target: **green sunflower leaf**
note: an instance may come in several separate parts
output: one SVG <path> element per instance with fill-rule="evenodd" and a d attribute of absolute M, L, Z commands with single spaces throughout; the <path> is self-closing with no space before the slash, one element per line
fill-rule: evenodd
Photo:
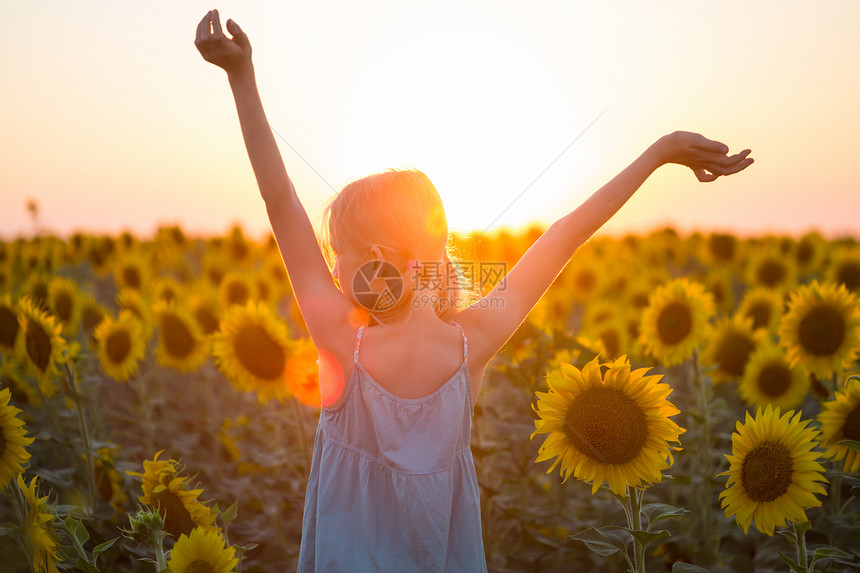
<path fill-rule="evenodd" d="M 635 539 L 639 541 L 640 545 L 644 548 L 654 542 L 671 536 L 670 530 L 664 529 L 653 532 L 641 530 L 626 529 Z"/>
<path fill-rule="evenodd" d="M 844 440 L 837 443 L 837 445 L 849 448 L 849 449 L 860 452 L 860 441 L 852 440 Z"/>
<path fill-rule="evenodd" d="M 93 548 L 93 563 L 96 564 L 98 558 L 102 553 L 106 551 L 116 543 L 120 539 L 118 537 L 112 539 L 98 545 Z"/>
<path fill-rule="evenodd" d="M 84 545 L 90 538 L 89 532 L 80 520 L 76 519 L 70 515 L 67 515 L 64 520 L 64 525 L 67 531 L 80 545 Z"/>
<path fill-rule="evenodd" d="M 795 561 L 781 552 L 782 551 L 778 551 L 779 555 L 782 559 L 789 567 L 791 571 L 798 572 L 802 570 L 800 565 Z"/>
<path fill-rule="evenodd" d="M 832 546 L 825 546 L 819 547 L 813 551 L 812 556 L 813 560 L 816 561 L 826 559 L 830 559 L 840 563 L 854 563 L 854 555 Z"/>
<path fill-rule="evenodd" d="M 89 563 L 82 557 L 78 557 L 75 565 L 75 569 L 82 572 L 87 573 L 100 573 L 98 569 Z"/>
<path fill-rule="evenodd" d="M 601 556 L 606 557 L 612 555 L 620 550 L 624 550 L 633 538 L 628 532 L 621 528 L 589 528 L 579 533 L 569 536 L 572 539 L 581 541 L 593 552 Z"/>
<path fill-rule="evenodd" d="M 644 506 L 642 510 L 648 520 L 649 530 L 652 525 L 661 520 L 670 518 L 683 516 L 689 512 L 688 510 L 670 505 L 659 503 L 651 503 Z"/>
<path fill-rule="evenodd" d="M 706 569 L 689 563 L 681 562 L 677 562 L 673 564 L 672 573 L 711 573 Z"/>

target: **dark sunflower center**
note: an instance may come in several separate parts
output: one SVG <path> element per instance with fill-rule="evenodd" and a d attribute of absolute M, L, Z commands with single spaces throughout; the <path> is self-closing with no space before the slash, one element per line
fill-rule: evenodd
<path fill-rule="evenodd" d="M 727 294 L 724 286 L 722 282 L 717 282 L 712 284 L 709 289 L 712 294 L 714 298 L 714 302 L 719 306 L 725 305 L 727 298 Z"/>
<path fill-rule="evenodd" d="M 94 466 L 94 480 L 97 486 L 100 498 L 108 504 L 113 498 L 113 487 L 111 483 L 109 474 L 105 469 L 103 464 L 100 460 L 96 460 Z"/>
<path fill-rule="evenodd" d="M 748 308 L 745 315 L 753 319 L 753 328 L 758 329 L 766 326 L 769 324 L 772 310 L 769 304 L 763 301 L 757 301 Z"/>
<path fill-rule="evenodd" d="M 814 253 L 814 248 L 811 243 L 807 242 L 801 242 L 798 246 L 796 254 L 796 260 L 802 267 L 808 263 L 812 260 Z"/>
<path fill-rule="evenodd" d="M 213 310 L 206 306 L 200 306 L 194 313 L 195 318 L 201 326 L 205 334 L 211 334 L 219 330 L 219 321 L 217 316 Z"/>
<path fill-rule="evenodd" d="M 150 494 L 151 504 L 154 507 L 158 506 L 162 515 L 164 516 L 164 530 L 171 534 L 176 540 L 182 534 L 189 535 L 196 525 L 190 513 L 179 497 L 174 493 L 167 489 L 160 492 Z"/>
<path fill-rule="evenodd" d="M 162 334 L 165 348 L 170 355 L 179 358 L 187 357 L 193 350 L 195 346 L 195 340 L 187 324 L 180 318 L 167 312 L 161 319 Z"/>
<path fill-rule="evenodd" d="M 166 302 L 171 302 L 177 298 L 177 293 L 172 287 L 168 286 L 163 288 L 160 294 L 160 298 Z"/>
<path fill-rule="evenodd" d="M 713 234 L 709 239 L 709 249 L 716 260 L 724 262 L 731 261 L 734 257 L 736 240 L 734 236 L 726 234 Z"/>
<path fill-rule="evenodd" d="M 61 291 L 55 299 L 54 303 L 56 315 L 62 322 L 66 323 L 70 321 L 72 316 L 74 305 L 74 301 L 70 293 Z"/>
<path fill-rule="evenodd" d="M 739 332 L 728 332 L 719 343 L 716 352 L 716 363 L 722 371 L 736 378 L 743 375 L 746 364 L 750 354 L 755 348 L 754 342 L 745 333 Z"/>
<path fill-rule="evenodd" d="M 262 300 L 269 300 L 270 290 L 268 285 L 264 280 L 260 280 L 256 282 L 257 292 L 259 296 Z"/>
<path fill-rule="evenodd" d="M 638 308 L 643 309 L 647 307 L 649 303 L 649 298 L 647 293 L 642 292 L 638 292 L 633 295 L 632 300 L 633 305 Z"/>
<path fill-rule="evenodd" d="M 142 282 L 139 270 L 133 266 L 125 266 L 122 270 L 122 276 L 123 282 L 126 286 L 135 290 L 139 290 Z"/>
<path fill-rule="evenodd" d="M 852 261 L 850 262 L 846 262 L 839 266 L 836 273 L 837 282 L 844 284 L 848 290 L 853 291 L 860 289 L 860 264 Z"/>
<path fill-rule="evenodd" d="M 613 328 L 604 329 L 600 334 L 600 338 L 604 345 L 610 358 L 614 358 L 620 355 L 621 349 L 621 340 L 618 331 Z"/>
<path fill-rule="evenodd" d="M 836 352 L 842 344 L 845 334 L 845 321 L 838 309 L 828 306 L 819 306 L 814 308 L 804 316 L 800 322 L 798 334 L 800 343 L 807 352 L 819 356 L 828 356 Z"/>
<path fill-rule="evenodd" d="M 182 573 L 215 573 L 215 569 L 213 565 L 208 561 L 200 559 L 196 559 L 190 563 L 183 569 Z"/>
<path fill-rule="evenodd" d="M 677 344 L 684 340 L 691 332 L 693 319 L 691 311 L 687 305 L 677 302 L 672 302 L 665 307 L 661 312 L 658 318 L 657 325 L 657 331 L 660 339 L 663 343 L 672 345 Z"/>
<path fill-rule="evenodd" d="M 25 344 L 27 355 L 32 362 L 40 371 L 45 372 L 48 367 L 50 359 L 52 347 L 52 342 L 50 336 L 39 323 L 30 319 L 27 323 L 27 328 L 25 332 Z"/>
<path fill-rule="evenodd" d="M 131 341 L 128 332 L 124 330 L 118 330 L 111 333 L 108 337 L 105 344 L 105 349 L 108 356 L 112 363 L 117 364 L 121 364 L 127 357 L 131 348 Z"/>
<path fill-rule="evenodd" d="M 103 312 L 96 306 L 86 306 L 83 311 L 82 320 L 83 325 L 86 332 L 91 333 L 95 330 L 104 318 Z"/>
<path fill-rule="evenodd" d="M 785 279 L 787 272 L 785 265 L 780 260 L 769 259 L 762 262 L 757 271 L 757 276 L 760 283 L 768 287 L 773 287 L 777 286 Z"/>
<path fill-rule="evenodd" d="M 618 464 L 628 462 L 637 456 L 646 442 L 648 435 L 647 421 L 644 413 L 635 400 L 620 390 L 602 387 L 587 389 L 577 396 L 571 403 L 565 418 L 565 434 L 573 445 L 584 454 L 591 458 L 604 463 Z"/>
<path fill-rule="evenodd" d="M 762 502 L 773 501 L 785 493 L 792 482 L 792 457 L 786 446 L 778 442 L 764 442 L 747 453 L 742 464 L 742 485 L 749 498 L 756 502 Z"/>
<path fill-rule="evenodd" d="M 596 278 L 593 272 L 589 270 L 582 270 L 575 276 L 575 283 L 578 289 L 583 292 L 588 292 L 592 290 L 596 283 Z"/>
<path fill-rule="evenodd" d="M 0 345 L 3 345 L 7 347 L 13 347 L 19 328 L 18 320 L 16 314 L 10 309 L 4 306 L 0 306 Z"/>
<path fill-rule="evenodd" d="M 860 441 L 860 404 L 847 415 L 843 427 L 843 431 L 844 439 L 851 440 Z"/>
<path fill-rule="evenodd" d="M 48 291 L 47 284 L 41 282 L 37 282 L 30 288 L 30 295 L 34 302 L 43 310 L 48 310 L 46 304 L 48 297 Z"/>
<path fill-rule="evenodd" d="M 230 304 L 237 304 L 241 305 L 246 303 L 250 294 L 246 285 L 239 282 L 232 282 L 228 285 L 227 292 L 227 302 Z"/>
<path fill-rule="evenodd" d="M 257 325 L 251 325 L 241 329 L 236 336 L 235 345 L 235 352 L 242 366 L 254 375 L 264 379 L 270 380 L 283 375 L 286 362 L 286 358 L 282 349 L 262 327 Z"/>
<path fill-rule="evenodd" d="M 773 362 L 765 365 L 758 374 L 758 386 L 762 393 L 769 397 L 774 398 L 780 397 L 787 391 L 791 384 L 791 372 L 785 364 L 780 362 Z"/>

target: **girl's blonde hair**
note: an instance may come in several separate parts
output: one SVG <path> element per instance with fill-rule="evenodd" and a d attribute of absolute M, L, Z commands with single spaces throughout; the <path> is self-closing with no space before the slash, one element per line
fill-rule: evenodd
<path fill-rule="evenodd" d="M 410 259 L 423 264 L 416 278 L 435 287 L 436 294 L 434 298 L 437 316 L 449 322 L 469 295 L 462 273 L 454 263 L 455 257 L 443 205 L 437 189 L 423 172 L 413 168 L 389 170 L 367 176 L 347 184 L 326 207 L 323 216 L 324 250 L 329 266 L 333 265 L 333 251 L 348 251 L 371 258 L 371 250 L 375 245 L 381 249 L 383 260 L 392 264 L 404 274 Z M 403 295 L 396 305 L 385 311 L 372 311 L 372 315 L 383 320 L 397 316 L 407 309 L 415 294 L 411 284 L 404 284 Z"/>

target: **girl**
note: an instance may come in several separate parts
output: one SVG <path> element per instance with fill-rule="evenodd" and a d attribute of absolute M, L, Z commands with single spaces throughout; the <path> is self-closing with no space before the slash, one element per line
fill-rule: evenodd
<path fill-rule="evenodd" d="M 702 183 L 741 171 L 752 163 L 748 150 L 729 156 L 726 145 L 689 132 L 676 132 L 658 139 L 636 160 L 574 211 L 552 224 L 485 299 L 465 307 L 460 287 L 452 282 L 451 263 L 446 252 L 448 229 L 439 195 L 426 176 L 416 170 L 388 171 L 348 184 L 329 206 L 327 228 L 336 264 L 331 272 L 307 216 L 286 171 L 258 96 L 248 37 L 232 20 L 227 21 L 228 38 L 222 30 L 217 10 L 210 11 L 198 25 L 195 44 L 205 60 L 227 71 L 249 157 L 300 309 L 320 355 L 322 405 L 304 511 L 299 571 L 486 571 L 481 535 L 479 493 L 469 442 L 472 411 L 487 363 L 512 335 L 576 250 L 629 199 L 651 173 L 664 163 L 687 165 Z"/>

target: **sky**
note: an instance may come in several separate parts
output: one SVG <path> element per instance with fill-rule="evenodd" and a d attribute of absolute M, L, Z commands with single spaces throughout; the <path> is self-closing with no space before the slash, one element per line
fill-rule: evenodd
<path fill-rule="evenodd" d="M 251 236 L 269 233 L 265 209 L 252 176 L 225 73 L 202 60 L 193 44 L 197 22 L 213 7 L 242 26 L 252 43 L 259 90 L 290 175 L 314 224 L 327 201 L 348 181 L 391 167 L 414 166 L 429 175 L 442 196 L 452 231 L 486 232 L 536 223 L 546 226 L 572 210 L 662 135 L 677 130 L 695 131 L 727 144 L 733 153 L 749 147 L 756 162 L 745 172 L 701 185 L 687 168 L 663 166 L 602 230 L 607 233 L 640 232 L 671 224 L 681 231 L 708 230 L 745 234 L 822 232 L 825 236 L 860 235 L 860 172 L 855 167 L 860 149 L 860 76 L 853 71 L 860 60 L 860 3 L 855 0 L 812 2 L 584 2 L 565 0 L 530 2 L 227 2 L 215 6 L 195 1 L 134 3 L 99 0 L 76 2 L 2 2 L 0 140 L 0 240 L 48 232 L 65 235 L 75 232 L 151 235 L 158 225 L 179 224 L 189 233 L 219 234 L 240 223 Z M 39 206 L 35 221 L 26 208 L 31 199 Z"/>

